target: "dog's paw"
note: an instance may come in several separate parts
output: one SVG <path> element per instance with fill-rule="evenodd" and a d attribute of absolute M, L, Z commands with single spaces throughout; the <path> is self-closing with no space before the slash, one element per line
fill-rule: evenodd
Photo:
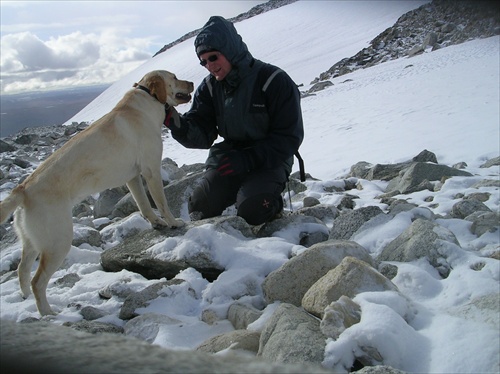
<path fill-rule="evenodd" d="M 50 319 L 52 317 L 57 315 L 58 313 L 53 311 L 50 307 L 48 308 L 40 308 L 39 312 L 42 317 L 46 319 Z"/>
<path fill-rule="evenodd" d="M 174 228 L 179 228 L 184 226 L 185 224 L 185 222 L 184 221 L 180 219 L 176 219 L 174 224 L 169 227 Z"/>
<path fill-rule="evenodd" d="M 171 226 L 164 221 L 160 219 L 158 219 L 151 223 L 153 228 L 157 230 L 159 230 L 170 227 Z"/>

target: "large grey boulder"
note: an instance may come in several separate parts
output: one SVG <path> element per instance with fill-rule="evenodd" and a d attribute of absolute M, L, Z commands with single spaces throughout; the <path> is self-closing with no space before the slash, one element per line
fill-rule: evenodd
<path fill-rule="evenodd" d="M 475 212 L 491 212 L 491 210 L 482 202 L 478 200 L 474 199 L 464 199 L 454 204 L 451 210 L 450 215 L 453 219 L 454 218 L 464 219 Z"/>
<path fill-rule="evenodd" d="M 487 232 L 496 232 L 500 230 L 500 214 L 497 212 L 491 212 L 478 211 L 466 217 L 465 220 L 473 222 L 470 229 L 473 234 L 480 236 Z"/>
<path fill-rule="evenodd" d="M 321 364 L 324 358 L 324 352 L 326 344 L 326 338 L 320 331 L 320 321 L 315 318 L 302 309 L 290 304 L 280 304 L 267 323 L 261 334 L 258 355 L 270 361 L 284 363 L 312 363 Z"/>
<path fill-rule="evenodd" d="M 378 261 L 410 262 L 422 258 L 427 258 L 430 264 L 437 269 L 441 276 L 447 277 L 451 269 L 450 265 L 446 260 L 449 250 L 453 250 L 453 246 L 459 247 L 459 243 L 454 234 L 449 230 L 431 221 L 423 219 L 416 219 L 408 228 L 385 247 L 377 258 Z"/>
<path fill-rule="evenodd" d="M 237 302 L 235 302 L 229 307 L 227 319 L 229 320 L 235 329 L 246 329 L 249 325 L 257 320 L 261 316 L 263 312 L 253 307 L 253 306 Z"/>
<path fill-rule="evenodd" d="M 128 193 L 128 189 L 124 186 L 119 187 L 102 191 L 96 201 L 94 207 L 94 218 L 108 217 L 112 218 L 112 213 L 115 208 L 116 204 Z"/>
<path fill-rule="evenodd" d="M 397 287 L 389 280 L 365 262 L 353 257 L 345 257 L 337 267 L 331 270 L 317 281 L 305 294 L 302 300 L 302 305 L 306 311 L 322 319 L 326 308 L 333 302 L 339 300 L 343 295 L 352 298 L 362 292 L 397 291 Z"/>
<path fill-rule="evenodd" d="M 436 181 L 440 181 L 443 177 L 462 176 L 473 176 L 470 173 L 444 165 L 439 165 L 431 163 L 419 162 L 415 162 L 409 167 L 401 172 L 399 176 L 391 180 L 387 187 L 385 192 L 388 193 L 395 191 L 399 191 L 399 193 L 406 194 L 422 190 L 428 187 L 428 183 L 423 182 Z"/>
<path fill-rule="evenodd" d="M 158 258 L 153 254 L 147 251 L 147 249 L 170 237 L 184 235 L 188 229 L 202 223 L 188 225 L 175 229 L 165 228 L 153 230 L 146 230 L 131 237 L 114 247 L 103 252 L 101 256 L 101 265 L 105 271 L 117 272 L 124 269 L 138 273 L 149 279 L 159 279 L 165 277 L 169 279 L 174 277 L 182 270 L 192 267 L 201 272 L 203 276 L 210 280 L 216 279 L 224 269 L 211 258 L 209 254 L 201 253 L 194 254 L 191 258 L 176 259 L 168 260 Z M 228 220 L 236 218 L 221 218 L 219 220 Z"/>
<path fill-rule="evenodd" d="M 2 373 L 23 373 L 32 374 L 39 373 L 62 374 L 124 374 L 183 373 L 203 374 L 211 373 L 331 373 L 319 365 L 297 364 L 288 364 L 266 361 L 255 358 L 238 355 L 220 356 L 194 351 L 173 351 L 147 343 L 136 338 L 113 334 L 92 334 L 76 331 L 69 328 L 43 322 L 23 324 L 2 320 L 0 328 L 0 369 Z"/>
<path fill-rule="evenodd" d="M 343 210 L 339 216 L 334 220 L 332 230 L 331 228 L 329 239 L 336 239 L 349 240 L 352 236 L 363 224 L 379 214 L 383 214 L 383 211 L 377 206 L 367 206 L 369 207 L 364 207 L 354 210 Z"/>
<path fill-rule="evenodd" d="M 369 264 L 373 264 L 372 259 L 367 250 L 355 242 L 347 241 L 330 240 L 328 241 L 316 244 L 297 256 L 292 258 L 267 276 L 262 285 L 265 298 L 268 303 L 279 301 L 292 304 L 296 306 L 300 306 L 304 295 L 314 283 L 329 271 L 339 265 L 346 256 L 350 256 L 355 257 Z"/>
<path fill-rule="evenodd" d="M 186 203 L 193 190 L 203 174 L 203 172 L 195 172 L 188 175 L 179 180 L 175 180 L 170 183 L 164 188 L 164 192 L 170 209 L 172 213 L 175 217 L 181 217 L 183 212 L 183 207 Z"/>

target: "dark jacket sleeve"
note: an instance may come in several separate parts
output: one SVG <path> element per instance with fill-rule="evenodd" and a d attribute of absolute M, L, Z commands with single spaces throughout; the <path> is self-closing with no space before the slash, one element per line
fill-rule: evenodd
<path fill-rule="evenodd" d="M 274 168 L 293 157 L 299 148 L 303 140 L 304 135 L 303 122 L 300 101 L 300 93 L 297 87 L 293 81 L 284 71 L 275 76 L 271 83 L 265 92 L 266 102 L 270 119 L 270 129 L 267 137 L 256 142 L 253 153 L 257 158 L 256 163 L 261 165 L 266 168 Z"/>
<path fill-rule="evenodd" d="M 179 129 L 172 123 L 169 125 L 172 135 L 179 143 L 188 148 L 207 149 L 211 146 L 218 136 L 218 132 L 216 126 L 216 120 L 215 111 L 212 98 L 206 80 L 204 80 L 197 89 L 193 97 L 193 102 L 190 110 L 180 117 L 181 125 Z"/>

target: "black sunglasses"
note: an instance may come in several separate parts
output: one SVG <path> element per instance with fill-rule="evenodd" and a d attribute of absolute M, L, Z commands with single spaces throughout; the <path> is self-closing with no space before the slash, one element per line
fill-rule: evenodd
<path fill-rule="evenodd" d="M 206 66 L 208 62 L 214 62 L 218 60 L 219 54 L 214 54 L 205 59 L 200 60 L 200 65 L 202 66 Z"/>

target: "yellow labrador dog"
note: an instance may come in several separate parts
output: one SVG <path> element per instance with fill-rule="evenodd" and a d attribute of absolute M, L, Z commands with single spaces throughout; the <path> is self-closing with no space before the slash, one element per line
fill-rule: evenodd
<path fill-rule="evenodd" d="M 91 194 L 126 184 L 131 192 L 142 214 L 155 227 L 167 226 L 178 227 L 185 223 L 181 220 L 176 220 L 170 212 L 164 192 L 161 174 L 162 141 L 161 132 L 166 115 L 166 106 L 176 115 L 174 106 L 191 101 L 193 82 L 179 80 L 170 72 L 160 70 L 148 73 L 126 94 L 110 112 L 70 140 L 46 160 L 0 204 L 0 222 L 5 222 L 16 208 L 14 223 L 17 232 L 23 243 L 22 256 L 18 271 L 21 292 L 25 298 L 30 294 L 30 272 L 35 259 L 40 255 L 38 268 L 31 282 L 38 310 L 41 315 L 54 314 L 46 298 L 46 288 L 51 277 L 59 267 L 70 250 L 73 236 L 72 221 L 72 206 Z M 152 197 L 163 219 L 157 216 L 151 207 L 141 180 L 141 175 L 145 180 Z"/>

